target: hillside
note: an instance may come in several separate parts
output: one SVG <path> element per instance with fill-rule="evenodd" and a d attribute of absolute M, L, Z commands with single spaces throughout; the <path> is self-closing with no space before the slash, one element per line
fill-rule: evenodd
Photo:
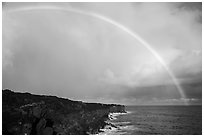
<path fill-rule="evenodd" d="M 17 134 L 15 135 L 24 134 L 62 134 L 69 135 L 73 134 L 76 135 L 95 134 L 101 131 L 99 130 L 104 127 L 107 123 L 104 121 L 108 119 L 108 113 L 118 112 L 122 112 L 121 113 L 125 112 L 125 106 L 121 105 L 112 104 L 90 103 L 86 103 L 79 101 L 75 101 L 63 98 L 60 98 L 55 96 L 35 95 L 28 93 L 24 93 L 14 92 L 10 90 L 6 89 L 2 91 L 2 134 Z"/>

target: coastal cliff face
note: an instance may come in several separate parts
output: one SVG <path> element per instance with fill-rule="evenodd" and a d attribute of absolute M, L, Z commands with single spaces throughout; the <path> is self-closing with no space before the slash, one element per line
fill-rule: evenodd
<path fill-rule="evenodd" d="M 112 113 L 126 113 L 125 110 L 125 106 L 123 105 L 114 105 L 113 103 L 113 106 L 109 108 L 109 111 Z"/>
<path fill-rule="evenodd" d="M 34 95 L 27 93 L 22 93 L 14 92 L 7 89 L 2 91 L 2 134 L 13 134 L 17 135 L 24 134 L 36 134 L 40 135 L 59 134 L 74 135 L 97 134 L 107 123 L 105 122 L 108 118 L 109 113 L 125 113 L 125 106 L 121 105 L 112 104 L 90 103 L 86 103 L 79 101 L 73 101 L 68 99 L 60 98 L 54 96 Z"/>

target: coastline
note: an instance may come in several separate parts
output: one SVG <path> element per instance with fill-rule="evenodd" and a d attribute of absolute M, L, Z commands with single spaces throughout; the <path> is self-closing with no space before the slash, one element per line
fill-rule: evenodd
<path fill-rule="evenodd" d="M 120 129 L 121 127 L 119 125 L 122 124 L 127 124 L 131 122 L 120 122 L 120 124 L 118 125 L 117 124 L 112 121 L 117 120 L 117 117 L 123 115 L 125 115 L 131 113 L 130 111 L 124 111 L 126 112 L 119 113 L 115 112 L 117 113 L 109 113 L 108 118 L 108 120 L 104 121 L 106 124 L 103 128 L 98 131 L 100 132 L 96 134 L 99 135 L 107 135 L 116 134 L 118 130 L 122 130 Z"/>
<path fill-rule="evenodd" d="M 38 95 L 27 93 L 23 93 L 15 92 L 7 89 L 2 91 L 2 134 L 5 135 L 49 135 L 47 134 L 54 135 L 90 135 L 97 134 L 104 131 L 100 130 L 104 128 L 108 125 L 115 127 L 114 125 L 108 122 L 110 119 L 114 119 L 118 114 L 125 114 L 125 105 L 113 104 L 89 103 L 79 101 L 75 101 L 67 99 L 54 96 Z"/>

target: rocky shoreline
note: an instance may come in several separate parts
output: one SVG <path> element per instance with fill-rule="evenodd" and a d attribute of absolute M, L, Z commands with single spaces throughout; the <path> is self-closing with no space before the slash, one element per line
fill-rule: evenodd
<path fill-rule="evenodd" d="M 14 92 L 7 89 L 2 91 L 2 134 L 4 135 L 8 134 L 12 135 L 21 135 L 25 134 L 32 135 L 60 135 L 58 134 L 67 135 L 80 135 L 97 134 L 104 131 L 100 130 L 107 126 L 105 125 L 111 124 L 106 122 L 109 118 L 109 113 L 126 113 L 124 105 L 109 104 L 93 103 L 87 103 L 79 101 L 74 101 L 67 99 L 61 98 L 54 96 L 35 95 L 28 93 L 22 93 Z"/>

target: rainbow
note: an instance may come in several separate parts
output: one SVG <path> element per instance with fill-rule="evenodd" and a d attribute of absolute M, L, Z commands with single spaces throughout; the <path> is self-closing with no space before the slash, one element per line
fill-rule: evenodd
<path fill-rule="evenodd" d="M 136 33 L 130 30 L 130 29 L 123 25 L 109 18 L 99 14 L 93 12 L 83 11 L 75 8 L 69 7 L 70 8 L 65 8 L 53 6 L 40 6 L 36 7 L 23 7 L 15 9 L 5 11 L 8 12 L 18 12 L 22 11 L 39 10 L 56 10 L 72 12 L 88 16 L 98 19 L 102 21 L 104 21 L 108 23 L 121 30 L 122 30 L 141 43 L 141 45 L 142 45 L 154 55 L 156 59 L 160 62 L 163 67 L 168 73 L 175 85 L 181 97 L 181 99 L 184 99 L 184 105 L 188 105 L 188 103 L 189 102 L 185 101 L 186 96 L 184 91 L 181 86 L 179 82 L 174 74 L 169 68 L 165 62 L 159 54 L 154 50 L 150 44 L 143 39 Z"/>

